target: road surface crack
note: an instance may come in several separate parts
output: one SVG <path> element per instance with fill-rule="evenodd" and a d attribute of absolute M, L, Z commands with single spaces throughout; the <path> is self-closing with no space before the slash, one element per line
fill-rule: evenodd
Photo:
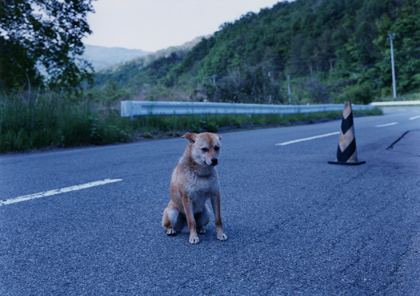
<path fill-rule="evenodd" d="M 388 147 L 385 149 L 388 150 L 395 148 L 393 146 L 397 143 L 402 139 L 403 139 L 404 136 L 408 133 L 410 132 L 408 131 L 406 131 L 402 136 L 395 141 Z"/>

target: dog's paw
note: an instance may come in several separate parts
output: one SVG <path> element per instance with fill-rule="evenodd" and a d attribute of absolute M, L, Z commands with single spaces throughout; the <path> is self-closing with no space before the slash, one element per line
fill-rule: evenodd
<path fill-rule="evenodd" d="M 172 236 L 176 235 L 176 231 L 173 229 L 167 229 L 166 235 L 167 233 L 168 236 Z"/>
<path fill-rule="evenodd" d="M 198 244 L 199 242 L 199 238 L 196 236 L 190 236 L 189 240 L 190 244 Z"/>
<path fill-rule="evenodd" d="M 199 227 L 198 229 L 197 227 L 197 233 L 200 234 L 205 234 L 206 232 L 206 231 L 203 227 Z"/>
<path fill-rule="evenodd" d="M 227 235 L 224 233 L 220 234 L 217 234 L 217 239 L 222 241 L 227 240 L 228 236 L 227 238 Z"/>

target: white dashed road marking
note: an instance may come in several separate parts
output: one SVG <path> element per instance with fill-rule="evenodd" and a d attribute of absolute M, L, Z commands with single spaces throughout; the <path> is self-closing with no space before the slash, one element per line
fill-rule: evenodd
<path fill-rule="evenodd" d="M 376 127 L 383 127 L 390 126 L 398 124 L 398 122 L 394 122 L 392 123 L 385 124 L 379 125 L 374 126 Z"/>
<path fill-rule="evenodd" d="M 281 145 L 279 146 L 287 145 L 299 142 L 311 140 L 319 138 L 327 137 L 330 136 L 340 134 L 340 132 L 335 132 L 331 133 L 315 136 L 307 138 L 299 139 L 287 142 L 274 144 L 277 145 Z"/>
<path fill-rule="evenodd" d="M 59 189 L 52 190 L 44 192 L 37 193 L 35 194 L 22 196 L 10 199 L 4 201 L 0 201 L 0 206 L 7 205 L 20 202 L 25 201 L 31 200 L 44 197 L 55 195 L 68 192 L 84 189 L 96 186 L 104 185 L 110 183 L 112 183 L 122 181 L 122 179 L 105 179 L 105 180 L 87 183 Z"/>
<path fill-rule="evenodd" d="M 420 118 L 420 114 L 419 116 L 415 116 L 408 119 L 411 120 L 412 120 Z"/>

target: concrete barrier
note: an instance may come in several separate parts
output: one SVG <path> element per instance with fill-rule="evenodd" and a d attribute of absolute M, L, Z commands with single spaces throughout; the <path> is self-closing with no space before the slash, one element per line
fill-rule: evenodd
<path fill-rule="evenodd" d="M 395 101 L 391 102 L 373 102 L 368 105 L 375 106 L 401 106 L 416 105 L 420 105 L 420 101 Z"/>

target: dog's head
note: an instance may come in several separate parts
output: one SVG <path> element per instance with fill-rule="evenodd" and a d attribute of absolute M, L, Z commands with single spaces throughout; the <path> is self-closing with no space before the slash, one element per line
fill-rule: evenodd
<path fill-rule="evenodd" d="M 220 153 L 221 145 L 220 141 L 222 137 L 219 135 L 213 133 L 209 133 L 204 133 L 197 134 L 193 133 L 186 133 L 182 138 L 188 139 L 190 143 L 190 149 L 191 155 L 193 159 L 197 164 L 202 165 L 214 166 L 218 164 L 218 157 Z"/>

